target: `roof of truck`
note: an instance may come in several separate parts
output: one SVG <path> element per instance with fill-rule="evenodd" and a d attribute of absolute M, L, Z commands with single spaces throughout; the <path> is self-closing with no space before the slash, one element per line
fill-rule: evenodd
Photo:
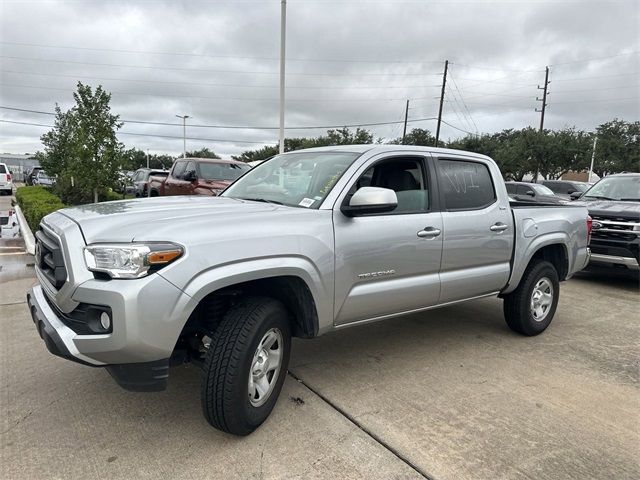
<path fill-rule="evenodd" d="M 357 145 L 337 145 L 333 146 L 317 147 L 301 150 L 292 151 L 286 153 L 298 153 L 302 151 L 309 152 L 350 152 L 363 154 L 364 153 L 381 153 L 403 151 L 412 152 L 419 151 L 427 153 L 450 154 L 461 154 L 474 157 L 488 159 L 489 157 L 481 154 L 460 150 L 451 149 L 427 146 L 405 145 L 385 144 L 359 144 Z"/>

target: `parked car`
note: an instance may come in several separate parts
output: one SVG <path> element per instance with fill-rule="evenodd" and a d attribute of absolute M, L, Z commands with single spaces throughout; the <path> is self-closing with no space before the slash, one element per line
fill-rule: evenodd
<path fill-rule="evenodd" d="M 633 270 L 640 270 L 640 173 L 626 173 L 607 176 L 599 181 L 582 195 L 574 194 L 588 209 L 593 221 L 593 228 L 590 246 L 592 252 L 591 263 L 621 267 Z"/>
<path fill-rule="evenodd" d="M 0 238 L 14 238 L 19 236 L 20 230 L 17 217 L 15 210 L 10 210 L 6 211 L 0 211 Z"/>
<path fill-rule="evenodd" d="M 540 184 L 525 182 L 505 182 L 508 193 L 513 196 L 516 200 L 521 201 L 556 204 L 566 203 L 566 201 L 556 195 L 548 188 Z"/>
<path fill-rule="evenodd" d="M 503 299 L 506 323 L 513 331 L 529 336 L 540 334 L 549 326 L 558 304 L 560 283 L 584 267 L 589 260 L 588 241 L 590 220 L 582 205 L 510 205 L 499 167 L 488 157 L 473 153 L 428 147 L 389 145 L 355 145 L 317 148 L 284 153 L 250 170 L 217 197 L 191 196 L 154 198 L 68 208 L 45 216 L 36 235 L 36 271 L 39 283 L 28 292 L 27 303 L 38 331 L 53 354 L 87 365 L 105 367 L 123 388 L 140 391 L 165 390 L 171 365 L 191 360 L 202 367 L 201 402 L 205 417 L 212 426 L 237 435 L 247 435 L 265 421 L 275 404 L 286 375 L 292 337 L 312 338 L 335 330 L 484 297 L 497 296 Z"/>
<path fill-rule="evenodd" d="M 49 176 L 43 169 L 38 170 L 34 179 L 33 180 L 33 185 L 48 187 L 55 185 L 55 178 Z"/>
<path fill-rule="evenodd" d="M 34 184 L 34 180 L 37 175 L 38 171 L 42 170 L 42 166 L 35 166 L 28 170 L 28 171 L 25 176 L 25 183 L 30 186 Z"/>
<path fill-rule="evenodd" d="M 126 194 L 133 194 L 134 192 L 133 183 L 132 179 L 135 173 L 136 172 L 130 171 L 120 171 L 117 175 L 117 184 L 114 190 L 119 193 Z"/>
<path fill-rule="evenodd" d="M 136 197 L 145 197 L 149 195 L 149 176 L 165 175 L 168 173 L 166 170 L 145 168 L 141 168 L 136 170 L 131 179 L 132 184 L 131 191 Z"/>
<path fill-rule="evenodd" d="M 188 195 L 200 195 L 215 196 L 219 194 L 233 182 L 252 168 L 247 163 L 232 160 L 195 158 L 176 159 L 166 179 L 155 179 L 149 191 L 149 196 Z"/>
<path fill-rule="evenodd" d="M 9 170 L 6 164 L 0 162 L 0 195 L 6 194 L 11 195 L 13 191 L 12 173 Z"/>
<path fill-rule="evenodd" d="M 548 188 L 556 195 L 564 199 L 569 200 L 571 199 L 570 195 L 576 192 L 583 193 L 587 191 L 590 187 L 590 184 L 586 182 L 571 181 L 565 180 L 544 180 L 540 183 Z"/>

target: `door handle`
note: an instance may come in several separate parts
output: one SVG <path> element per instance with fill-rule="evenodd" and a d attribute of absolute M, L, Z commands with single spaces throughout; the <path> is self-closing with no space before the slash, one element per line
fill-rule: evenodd
<path fill-rule="evenodd" d="M 490 227 L 490 230 L 496 232 L 501 232 L 507 229 L 508 227 L 509 226 L 503 223 L 499 222 Z"/>
<path fill-rule="evenodd" d="M 433 238 L 438 236 L 441 234 L 441 230 L 433 227 L 426 227 L 422 230 L 417 232 L 417 236 L 421 238 Z"/>

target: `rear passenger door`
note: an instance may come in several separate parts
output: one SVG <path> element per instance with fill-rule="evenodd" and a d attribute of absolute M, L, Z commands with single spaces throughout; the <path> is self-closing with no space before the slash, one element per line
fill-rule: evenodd
<path fill-rule="evenodd" d="M 510 274 L 510 263 L 514 236 L 512 215 L 508 203 L 499 201 L 492 174 L 499 175 L 498 169 L 491 162 L 481 159 L 444 156 L 437 159 L 436 163 L 443 225 L 443 251 L 440 274 L 441 288 L 440 303 L 455 301 L 499 291 L 506 285 Z"/>

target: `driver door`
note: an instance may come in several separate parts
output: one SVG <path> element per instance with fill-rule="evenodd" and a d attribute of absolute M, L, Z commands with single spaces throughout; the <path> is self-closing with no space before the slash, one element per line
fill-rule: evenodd
<path fill-rule="evenodd" d="M 442 219 L 437 203 L 435 176 L 428 157 L 406 155 L 386 156 L 375 158 L 364 167 L 334 209 L 335 251 L 335 325 L 367 321 L 408 312 L 437 304 L 440 296 L 440 282 L 439 273 L 442 251 Z M 398 206 L 392 212 L 352 217 L 347 217 L 340 210 L 340 205 L 348 200 L 355 191 L 364 186 L 389 188 L 395 191 L 398 199 Z"/>

